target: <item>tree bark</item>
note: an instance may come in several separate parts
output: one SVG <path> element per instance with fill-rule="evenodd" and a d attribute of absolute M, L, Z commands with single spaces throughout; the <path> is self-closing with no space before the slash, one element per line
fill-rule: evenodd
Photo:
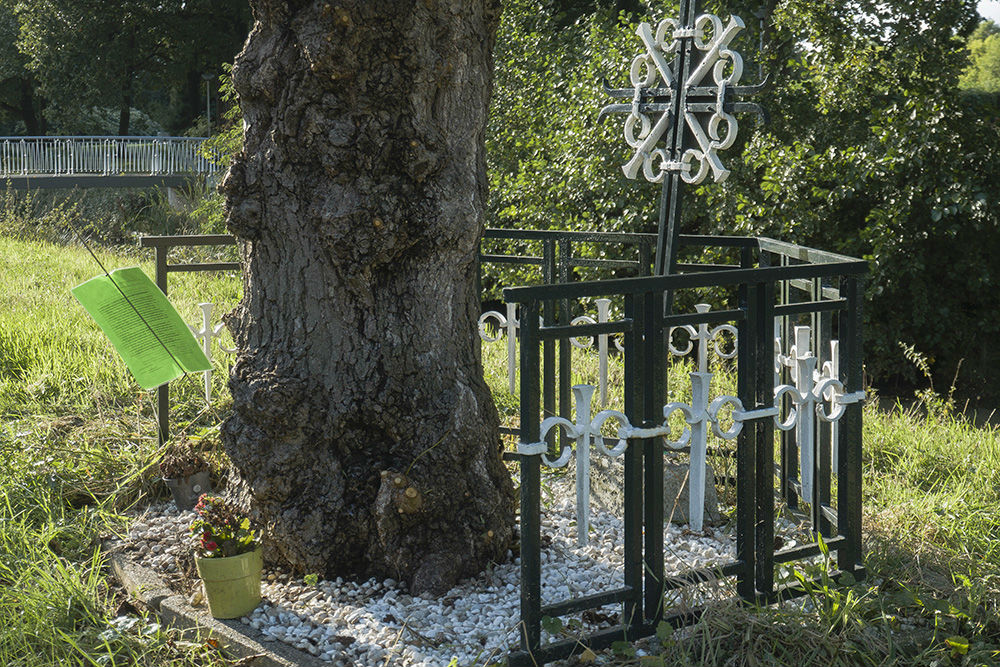
<path fill-rule="evenodd" d="M 229 229 L 244 242 L 244 297 L 229 320 L 239 350 L 230 379 L 235 411 L 223 429 L 225 446 L 237 473 L 234 495 L 267 527 L 266 554 L 300 571 L 337 575 L 390 576 L 411 582 L 411 590 L 440 592 L 505 556 L 513 535 L 513 488 L 499 454 L 498 417 L 482 372 L 476 326 L 475 262 L 486 192 L 483 136 L 492 78 L 492 49 L 499 10 L 498 0 L 251 0 L 256 25 L 236 63 L 234 78 L 244 116 L 244 148 L 223 183 Z"/>

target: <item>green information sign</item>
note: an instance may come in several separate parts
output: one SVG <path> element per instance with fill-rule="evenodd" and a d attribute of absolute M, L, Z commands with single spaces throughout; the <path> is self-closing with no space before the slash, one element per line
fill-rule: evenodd
<path fill-rule="evenodd" d="M 174 380 L 186 372 L 197 372 L 211 369 L 211 364 L 186 324 L 164 295 L 139 267 L 116 269 L 108 275 L 96 277 L 72 289 L 73 294 L 105 333 L 141 387 L 151 389 Z"/>

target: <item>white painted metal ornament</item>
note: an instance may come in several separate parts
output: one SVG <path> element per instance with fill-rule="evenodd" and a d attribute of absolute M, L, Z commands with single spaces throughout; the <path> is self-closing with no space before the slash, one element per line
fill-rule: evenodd
<path fill-rule="evenodd" d="M 632 439 L 663 438 L 665 446 L 674 450 L 690 446 L 689 501 L 690 528 L 694 531 L 703 530 L 708 430 L 722 440 L 735 440 L 746 422 L 759 419 L 773 419 L 775 426 L 782 430 L 799 428 L 803 494 L 806 499 L 812 499 L 815 440 L 812 436 L 815 416 L 824 422 L 836 422 L 842 417 L 846 406 L 864 400 L 864 391 L 845 394 L 843 385 L 837 377 L 814 378 L 815 358 L 806 350 L 797 356 L 800 386 L 783 385 L 776 387 L 773 405 L 747 411 L 738 397 L 723 395 L 710 400 L 713 373 L 690 373 L 692 403 L 672 402 L 663 407 L 663 423 L 647 428 L 635 428 L 622 412 L 604 409 L 591 419 L 591 404 L 595 388 L 589 385 L 577 385 L 573 388 L 577 419 L 576 424 L 557 415 L 541 421 L 539 442 L 518 444 L 518 455 L 541 455 L 542 463 L 551 467 L 565 467 L 574 453 L 574 448 L 565 446 L 554 459 L 549 457 L 546 437 L 554 428 L 563 428 L 568 438 L 574 440 L 577 471 L 577 511 L 578 545 L 586 545 L 589 525 L 590 469 L 590 450 L 593 445 L 601 454 L 611 457 L 622 456 Z M 617 432 L 618 443 L 612 448 L 607 447 L 600 430 L 610 418 L 620 423 Z M 670 423 L 671 417 L 679 411 L 686 426 L 674 440 Z M 780 415 L 780 404 L 784 395 L 789 395 L 795 407 L 783 421 Z M 727 406 L 731 409 L 729 427 L 724 427 L 722 414 Z"/>
<path fill-rule="evenodd" d="M 794 329 L 795 344 L 791 348 L 788 355 L 780 354 L 780 338 L 776 339 L 776 367 L 789 366 L 794 385 L 776 385 L 774 392 L 775 407 L 781 406 L 783 396 L 789 396 L 793 406 L 784 420 L 776 418 L 777 428 L 787 431 L 794 428 L 799 452 L 800 479 L 803 499 L 808 502 L 813 502 L 817 444 L 816 416 L 821 422 L 830 424 L 833 447 L 833 472 L 837 472 L 838 442 L 839 433 L 836 425 L 843 413 L 846 405 L 863 401 L 866 395 L 863 390 L 847 394 L 839 376 L 839 343 L 831 340 L 831 361 L 824 363 L 821 369 L 817 368 L 817 360 L 810 350 L 810 327 L 801 326 Z"/>
<path fill-rule="evenodd" d="M 203 351 L 208 361 L 212 361 L 212 339 L 218 337 L 224 326 L 221 322 L 213 327 L 212 318 L 214 304 L 210 302 L 198 304 L 203 314 L 201 329 L 187 325 L 196 338 L 201 342 Z M 212 370 L 203 371 L 205 399 L 207 403 L 211 403 L 211 384 Z M 219 346 L 224 352 L 235 353 L 236 349 L 230 349 L 224 346 L 220 342 Z"/>
<path fill-rule="evenodd" d="M 640 169 L 648 182 L 662 182 L 667 172 L 678 172 L 685 183 L 700 184 L 711 171 L 714 182 L 724 182 L 730 173 L 719 159 L 718 152 L 732 147 L 738 133 L 738 121 L 726 109 L 727 89 L 737 86 L 743 73 L 743 58 L 729 46 L 745 25 L 739 17 L 731 16 L 727 25 L 715 15 L 705 13 L 696 18 L 693 29 L 681 27 L 677 19 L 669 18 L 661 21 L 654 32 L 650 24 L 641 23 L 636 31 L 647 50 L 632 60 L 629 74 L 634 91 L 630 112 L 625 122 L 624 135 L 627 144 L 635 150 L 633 157 L 622 169 L 627 178 L 637 179 Z M 694 48 L 701 52 L 701 59 L 682 84 L 683 92 L 675 81 L 674 69 L 670 62 L 679 56 L 683 38 L 692 38 Z M 675 122 L 684 124 L 695 140 L 696 145 L 682 150 L 678 159 L 672 158 L 668 149 L 656 148 Z M 682 119 L 674 119 L 673 96 L 692 96 L 696 89 L 702 96 L 714 94 L 714 101 L 686 104 L 681 109 Z M 644 98 L 665 98 L 664 92 L 671 97 L 666 104 L 642 105 Z M 707 110 L 712 112 L 705 128 L 695 113 Z M 656 112 L 661 113 L 654 124 L 649 115 Z"/>

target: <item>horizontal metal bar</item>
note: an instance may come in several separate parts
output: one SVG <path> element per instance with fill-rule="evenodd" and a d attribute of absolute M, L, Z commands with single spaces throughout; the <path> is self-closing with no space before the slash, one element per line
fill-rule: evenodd
<path fill-rule="evenodd" d="M 499 430 L 501 434 L 512 435 L 520 435 L 521 431 L 520 428 L 506 427 L 500 427 Z"/>
<path fill-rule="evenodd" d="M 865 274 L 869 268 L 867 262 L 859 260 L 845 262 L 742 269 L 718 272 L 607 280 L 537 286 L 511 287 L 503 289 L 503 299 L 508 303 L 526 303 L 531 301 L 644 293 L 704 287 L 774 282 L 802 278 L 817 278 Z"/>
<path fill-rule="evenodd" d="M 200 174 L 194 172 L 180 174 L 117 174 L 111 175 L 89 174 L 58 174 L 0 175 L 0 187 L 21 191 L 50 189 L 99 188 L 146 188 L 159 187 L 176 188 L 183 187 Z"/>
<path fill-rule="evenodd" d="M 680 575 L 664 577 L 664 590 L 669 591 L 699 583 L 714 581 L 722 578 L 739 574 L 745 567 L 745 563 L 741 561 L 733 561 L 720 567 L 692 569 Z"/>
<path fill-rule="evenodd" d="M 483 234 L 483 239 L 511 240 L 546 240 L 582 242 L 594 242 L 636 244 L 646 243 L 655 244 L 658 235 L 646 233 L 601 232 L 486 228 Z M 743 236 L 678 235 L 678 243 L 682 246 L 727 247 L 759 247 L 755 237 Z"/>
<path fill-rule="evenodd" d="M 627 639 L 626 628 L 621 625 L 610 628 L 600 630 L 586 637 L 567 639 L 545 645 L 533 652 L 518 650 L 510 652 L 508 659 L 508 667 L 533 667 L 557 660 L 567 658 L 580 653 L 588 649 L 602 649 L 611 646 L 614 642 Z"/>
<path fill-rule="evenodd" d="M 808 591 L 799 583 L 792 583 L 783 586 L 768 594 L 758 594 L 755 601 L 761 605 L 769 605 L 781 601 L 786 601 L 807 595 Z M 828 577 L 836 581 L 846 574 L 850 574 L 856 582 L 864 580 L 868 574 L 866 568 L 860 566 L 847 571 L 838 569 L 830 573 Z M 820 587 L 824 584 L 823 579 L 817 577 L 807 582 L 811 588 Z"/>
<path fill-rule="evenodd" d="M 120 135 L 76 135 L 66 136 L 46 135 L 36 136 L 10 136 L 0 137 L 0 141 L 12 143 L 17 143 L 23 141 L 70 142 L 78 140 L 104 140 L 123 143 L 128 142 L 132 143 L 137 142 L 151 143 L 160 142 L 174 142 L 203 143 L 207 138 L 203 137 L 168 136 Z"/>
<path fill-rule="evenodd" d="M 566 264 L 570 267 L 610 268 L 638 268 L 642 265 L 638 261 L 620 260 L 591 259 L 585 258 L 570 258 Z"/>
<path fill-rule="evenodd" d="M 747 247 L 758 248 L 757 240 L 755 237 L 743 236 L 723 236 L 701 235 L 682 235 L 677 236 L 681 245 L 709 247 Z"/>
<path fill-rule="evenodd" d="M 807 544 L 774 553 L 773 560 L 776 563 L 782 563 L 811 557 L 821 554 L 819 544 Z M 848 539 L 844 536 L 838 536 L 824 539 L 825 544 L 831 551 L 840 548 Z"/>
<path fill-rule="evenodd" d="M 840 262 L 856 262 L 861 260 L 847 256 L 806 247 L 765 237 L 758 237 L 757 242 L 761 251 L 766 251 L 814 264 Z"/>
<path fill-rule="evenodd" d="M 782 316 L 821 312 L 837 311 L 846 310 L 848 306 L 846 299 L 832 299 L 834 300 L 815 301 L 778 305 L 774 307 L 774 316 Z"/>
<path fill-rule="evenodd" d="M 742 310 L 737 309 L 733 310 L 713 311 L 706 313 L 690 313 L 670 315 L 663 318 L 663 327 L 669 327 L 686 325 L 709 324 L 722 323 L 745 320 L 747 314 Z"/>
<path fill-rule="evenodd" d="M 679 263 L 676 266 L 679 271 L 721 271 L 743 268 L 738 265 L 728 264 L 687 263 Z"/>
<path fill-rule="evenodd" d="M 829 506 L 825 505 L 821 505 L 820 510 L 823 515 L 831 524 L 835 526 L 839 524 L 837 510 Z"/>
<path fill-rule="evenodd" d="M 599 608 L 609 604 L 619 603 L 631 598 L 638 598 L 639 593 L 631 587 L 627 586 L 622 588 L 581 597 L 562 601 L 541 607 L 541 613 L 551 617 L 562 616 L 585 610 Z"/>
<path fill-rule="evenodd" d="M 214 271 L 237 270 L 241 269 L 241 264 L 237 262 L 217 262 L 215 263 L 197 263 L 166 265 L 166 273 L 194 272 Z"/>
<path fill-rule="evenodd" d="M 634 323 L 632 319 L 628 318 L 619 321 L 606 323 L 542 327 L 538 328 L 538 339 L 543 340 L 555 340 L 563 338 L 589 337 L 604 334 L 624 333 L 633 330 Z"/>
<path fill-rule="evenodd" d="M 814 284 L 810 281 L 804 280 L 794 280 L 789 282 L 790 286 L 805 292 L 812 293 Z M 822 299 L 837 299 L 841 297 L 839 289 L 834 287 L 824 287 L 822 291 Z"/>
<path fill-rule="evenodd" d="M 490 263 L 516 264 L 523 265 L 544 265 L 544 259 L 540 257 L 532 256 L 499 255 L 491 254 L 480 254 L 479 258 L 481 262 Z"/>
<path fill-rule="evenodd" d="M 140 247 L 170 247 L 193 246 L 222 245 L 234 245 L 238 242 L 234 236 L 226 234 L 218 235 L 191 235 L 145 236 L 140 237 Z"/>
<path fill-rule="evenodd" d="M 508 658 L 508 667 L 533 667 L 581 653 L 589 648 L 593 650 L 607 648 L 617 641 L 628 640 L 628 630 L 623 624 L 611 628 L 603 629 L 585 637 L 571 638 L 548 644 L 531 653 L 522 650 L 510 651 Z M 664 615 L 662 620 L 675 628 L 693 624 L 701 618 L 705 610 L 703 606 L 676 610 Z M 630 630 L 633 638 L 655 635 L 657 627 L 650 624 L 637 624 Z"/>
<path fill-rule="evenodd" d="M 510 229 L 486 228 L 483 234 L 483 239 L 517 240 L 533 240 L 542 241 L 547 240 L 583 242 L 598 242 L 636 244 L 644 242 L 655 243 L 657 234 L 649 234 L 614 232 L 560 231 L 554 230 Z"/>

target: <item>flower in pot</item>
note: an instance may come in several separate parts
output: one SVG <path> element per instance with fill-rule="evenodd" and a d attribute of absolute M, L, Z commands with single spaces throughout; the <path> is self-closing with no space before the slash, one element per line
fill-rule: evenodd
<path fill-rule="evenodd" d="M 198 573 L 203 582 L 210 613 L 217 618 L 238 618 L 251 612 L 261 601 L 261 582 L 262 560 L 258 542 L 259 531 L 255 530 L 249 519 L 241 514 L 229 503 L 220 497 L 204 494 L 199 499 L 195 509 L 197 517 L 190 527 L 191 534 L 196 538 L 195 561 Z"/>
<path fill-rule="evenodd" d="M 189 442 L 168 446 L 159 465 L 162 477 L 170 490 L 177 506 L 182 511 L 192 510 L 200 495 L 211 492 L 208 463 L 193 448 Z"/>

